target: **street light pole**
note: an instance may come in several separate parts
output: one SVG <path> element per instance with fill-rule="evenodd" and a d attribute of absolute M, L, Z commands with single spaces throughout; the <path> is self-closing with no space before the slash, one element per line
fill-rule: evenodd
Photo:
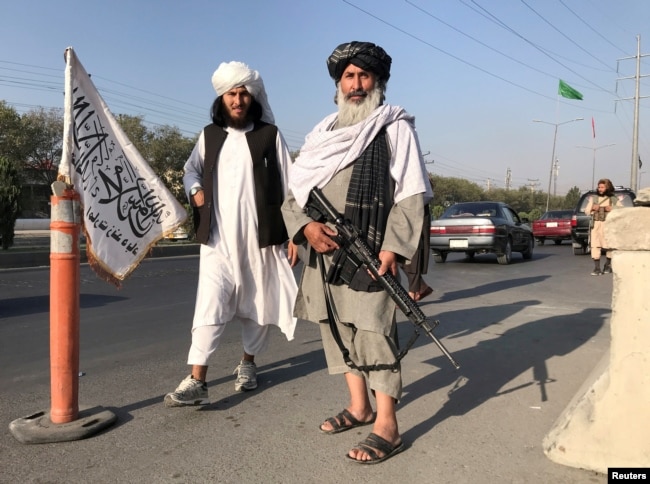
<path fill-rule="evenodd" d="M 582 148 L 586 148 L 591 149 L 593 150 L 592 171 L 592 190 L 596 189 L 595 184 L 595 177 L 596 155 L 596 151 L 603 148 L 610 147 L 615 145 L 615 143 L 611 143 L 613 144 L 609 144 L 596 147 L 581 146 L 577 146 L 575 147 Z"/>
<path fill-rule="evenodd" d="M 537 122 L 552 125 L 554 126 L 554 133 L 552 154 L 551 161 L 549 178 L 547 194 L 546 211 L 550 210 L 549 209 L 550 197 L 551 183 L 553 175 L 554 166 L 555 160 L 555 156 L 557 133 L 558 127 L 562 125 L 576 121 L 585 119 L 581 117 L 559 123 L 553 123 L 545 121 L 534 119 L 533 122 Z"/>

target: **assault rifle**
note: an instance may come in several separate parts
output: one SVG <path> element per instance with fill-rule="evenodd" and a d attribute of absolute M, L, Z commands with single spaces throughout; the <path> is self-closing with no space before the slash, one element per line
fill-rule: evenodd
<path fill-rule="evenodd" d="M 401 353 L 399 358 L 404 356 L 419 334 L 418 327 L 424 330 L 456 369 L 461 367 L 433 333 L 433 329 L 440 323 L 436 320 L 430 323 L 419 307 L 389 271 L 380 276 L 378 272 L 382 262 L 362 238 L 360 232 L 350 221 L 346 220 L 330 203 L 319 188 L 315 187 L 311 191 L 306 207 L 307 212 L 311 218 L 317 221 L 327 221 L 334 225 L 338 233 L 334 238 L 339 245 L 346 251 L 348 257 L 356 262 L 360 270 L 367 269 L 400 309 L 415 326 L 415 334 L 405 349 Z"/>

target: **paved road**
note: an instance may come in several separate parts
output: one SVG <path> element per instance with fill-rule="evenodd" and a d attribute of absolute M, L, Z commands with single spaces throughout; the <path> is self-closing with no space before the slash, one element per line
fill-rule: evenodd
<path fill-rule="evenodd" d="M 50 230 L 22 230 L 16 232 L 13 246 L 8 250 L 0 250 L 0 270 L 5 269 L 36 267 L 47 267 L 50 263 Z M 164 240 L 156 244 L 151 250 L 148 257 L 161 257 L 191 255 L 197 255 L 199 251 L 199 244 L 182 241 L 177 242 Z M 87 262 L 85 248 L 82 244 L 80 251 L 80 258 L 82 263 Z"/>
<path fill-rule="evenodd" d="M 543 453 L 540 442 L 603 355 L 609 343 L 609 324 L 612 278 L 589 276 L 590 259 L 572 255 L 570 245 L 537 247 L 533 261 L 524 261 L 515 253 L 511 266 L 499 266 L 493 256 L 478 256 L 470 264 L 451 254 L 446 264 L 432 264 L 426 278 L 437 291 L 421 306 L 427 315 L 439 317 L 441 324 L 436 332 L 463 367 L 455 372 L 431 342 L 421 337 L 403 362 L 404 394 L 398 412 L 402 435 L 408 447 L 405 452 L 378 466 L 359 466 L 345 460 L 344 452 L 367 434 L 367 427 L 333 436 L 319 434 L 317 424 L 346 406 L 343 378 L 328 376 L 315 324 L 300 321 L 293 341 L 289 342 L 275 330 L 270 350 L 258 358 L 260 388 L 253 393 L 235 394 L 233 371 L 241 352 L 237 327 L 230 327 L 208 373 L 211 404 L 200 408 L 167 409 L 161 399 L 187 374 L 186 359 L 198 266 L 197 256 L 145 260 L 120 291 L 99 280 L 86 266 L 82 266 L 81 305 L 81 371 L 79 403 L 83 406 L 101 405 L 118 415 L 117 423 L 99 435 L 80 441 L 39 445 L 20 444 L 7 429 L 0 436 L 0 482 L 57 483 L 178 483 L 201 482 L 238 483 L 337 483 L 341 482 L 478 483 L 606 483 L 606 476 L 553 463 Z M 48 314 L 49 294 L 48 269 L 0 270 L 0 419 L 7 425 L 14 420 L 49 408 Z M 403 339 L 410 335 L 411 324 L 403 320 L 398 326 Z"/>

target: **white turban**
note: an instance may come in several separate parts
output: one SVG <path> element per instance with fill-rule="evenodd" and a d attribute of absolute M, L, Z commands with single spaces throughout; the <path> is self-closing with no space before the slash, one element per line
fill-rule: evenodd
<path fill-rule="evenodd" d="M 262 78 L 258 71 L 250 69 L 246 64 L 235 61 L 226 63 L 221 63 L 212 76 L 212 84 L 218 96 L 222 95 L 226 92 L 237 87 L 244 86 L 246 89 L 262 107 L 262 121 L 274 124 L 274 117 L 268 101 Z"/>

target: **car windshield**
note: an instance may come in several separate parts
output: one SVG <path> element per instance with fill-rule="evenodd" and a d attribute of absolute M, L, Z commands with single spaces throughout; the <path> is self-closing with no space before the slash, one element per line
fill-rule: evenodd
<path fill-rule="evenodd" d="M 572 211 L 570 210 L 564 210 L 560 211 L 551 211 L 544 213 L 540 219 L 542 220 L 553 219 L 571 219 L 572 215 Z"/>
<path fill-rule="evenodd" d="M 619 202 L 618 203 L 622 205 L 624 207 L 633 207 L 634 205 L 633 201 L 630 195 L 626 193 L 619 193 L 621 194 L 616 194 L 617 197 Z"/>
<path fill-rule="evenodd" d="M 615 196 L 616 196 L 618 200 L 618 204 L 623 207 L 634 207 L 632 196 L 627 192 L 615 192 Z M 591 196 L 595 196 L 597 193 L 589 193 L 588 195 L 584 196 L 582 200 L 578 211 L 584 213 L 587 205 Z"/>
<path fill-rule="evenodd" d="M 482 217 L 492 217 L 497 216 L 498 210 L 498 206 L 493 203 L 463 203 L 454 205 L 446 209 L 441 218 L 475 217 L 477 216 Z"/>

